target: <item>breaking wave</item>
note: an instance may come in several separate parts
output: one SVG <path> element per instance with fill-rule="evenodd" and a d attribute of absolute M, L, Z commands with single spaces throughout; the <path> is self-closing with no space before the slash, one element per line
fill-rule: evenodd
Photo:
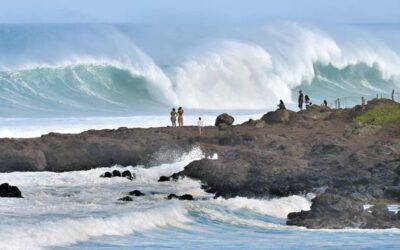
<path fill-rule="evenodd" d="M 293 93 L 300 88 L 304 89 L 318 101 L 345 96 L 374 95 L 380 93 L 389 93 L 392 88 L 399 86 L 400 58 L 399 52 L 384 42 L 363 33 L 350 41 L 344 41 L 313 27 L 291 23 L 282 23 L 266 26 L 256 39 L 247 39 L 228 38 L 208 44 L 196 53 L 187 53 L 182 61 L 160 66 L 134 44 L 133 39 L 127 38 L 121 31 L 99 32 L 85 40 L 91 40 L 91 44 L 75 48 L 66 48 L 57 53 L 51 51 L 60 50 L 54 41 L 50 43 L 50 56 L 43 58 L 32 52 L 25 57 L 16 54 L 16 59 L 10 59 L 10 65 L 6 65 L 6 60 L 0 64 L 0 113 L 11 116 L 20 115 L 42 114 L 46 115 L 92 113 L 133 113 L 162 110 L 173 105 L 180 105 L 194 109 L 214 110 L 229 109 L 243 110 L 273 108 L 280 98 L 290 103 L 294 100 Z M 102 43 L 107 44 L 93 50 L 93 40 L 98 40 L 103 37 Z M 11 57 L 3 47 L 0 51 L 7 59 Z M 11 40 L 4 31 L 0 35 Z"/>

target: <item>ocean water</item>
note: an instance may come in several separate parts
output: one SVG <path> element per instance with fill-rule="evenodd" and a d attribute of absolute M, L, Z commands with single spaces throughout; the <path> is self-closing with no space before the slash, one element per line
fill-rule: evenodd
<path fill-rule="evenodd" d="M 278 199 L 251 199 L 240 197 L 229 199 L 213 199 L 213 195 L 203 191 L 199 182 L 187 178 L 174 182 L 156 182 L 161 175 L 169 175 L 183 169 L 190 161 L 204 157 L 201 151 L 195 148 L 189 153 L 180 157 L 174 164 L 165 164 L 150 168 L 138 166 L 127 168 L 136 174 L 137 179 L 132 181 L 122 178 L 103 179 L 99 177 L 100 173 L 123 167 L 100 168 L 84 171 L 60 173 L 43 172 L 39 173 L 21 172 L 0 174 L 0 182 L 9 182 L 20 187 L 25 199 L 0 198 L 0 249 L 157 249 L 161 248 L 184 249 L 192 248 L 205 249 L 351 249 L 357 248 L 370 249 L 395 249 L 400 243 L 400 229 L 380 230 L 309 230 L 302 228 L 285 226 L 285 217 L 290 212 L 310 209 L 312 195 L 287 197 Z M 133 202 L 122 202 L 117 200 L 133 190 L 141 190 L 147 196 L 133 198 Z M 166 200 L 169 193 L 182 194 L 193 194 L 195 201 Z"/>
<path fill-rule="evenodd" d="M 198 117 L 202 117 L 206 125 L 213 125 L 217 115 L 225 111 L 234 115 L 236 125 L 251 118 L 257 119 L 268 111 L 275 109 L 280 99 L 290 108 L 296 109 L 297 92 L 301 90 L 310 97 L 313 103 L 319 104 L 326 99 L 330 106 L 335 106 L 335 100 L 340 97 L 342 108 L 360 103 L 363 95 L 367 100 L 377 97 L 391 97 L 391 90 L 395 90 L 394 98 L 400 102 L 400 27 L 396 25 L 330 25 L 320 26 L 287 22 L 278 22 L 249 27 L 200 27 L 144 26 L 129 24 L 0 24 L 0 137 L 26 138 L 35 137 L 52 132 L 77 133 L 90 129 L 112 129 L 120 127 L 156 127 L 169 125 L 169 113 L 172 107 L 184 106 L 186 125 L 195 125 Z M 285 226 L 286 215 L 290 212 L 309 209 L 311 194 L 277 199 L 251 199 L 240 197 L 229 199 L 214 199 L 200 189 L 200 183 L 186 178 L 177 182 L 157 183 L 158 177 L 182 170 L 190 161 L 204 157 L 199 149 L 194 149 L 190 154 L 184 155 L 173 163 L 150 168 L 139 166 L 128 166 L 137 176 L 136 180 L 98 178 L 103 171 L 123 168 L 118 166 L 66 173 L 30 172 L 0 173 L 0 183 L 7 182 L 22 189 L 25 199 L 0 199 L 0 249 L 130 249 L 135 248 L 216 249 L 397 249 L 400 243 L 399 230 L 312 230 Z M 125 203 L 116 200 L 135 188 L 144 192 L 146 197 L 135 197 L 133 202 Z M 164 198 L 170 193 L 195 195 L 196 201 L 169 201 Z"/>

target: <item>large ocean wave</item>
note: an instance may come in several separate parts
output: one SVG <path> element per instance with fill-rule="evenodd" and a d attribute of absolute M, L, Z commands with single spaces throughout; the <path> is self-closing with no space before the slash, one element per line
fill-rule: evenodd
<path fill-rule="evenodd" d="M 400 55 L 397 50 L 380 40 L 364 33 L 351 40 L 344 41 L 313 27 L 291 23 L 281 23 L 267 26 L 255 39 L 224 38 L 216 40 L 186 53 L 170 64 L 161 66 L 134 44 L 134 39 L 129 38 L 121 32 L 109 28 L 89 35 L 87 30 L 76 39 L 80 41 L 90 40 L 90 44 L 81 42 L 57 42 L 57 36 L 48 38 L 48 49 L 42 45 L 44 38 L 26 42 L 31 36 L 25 29 L 13 31 L 26 36 L 22 52 L 16 49 L 9 51 L 0 47 L 0 53 L 4 55 L 5 60 L 0 63 L 0 113 L 6 116 L 98 114 L 135 113 L 165 110 L 172 106 L 181 105 L 191 109 L 214 110 L 242 110 L 274 108 L 280 98 L 291 104 L 295 98 L 295 92 L 299 89 L 304 89 L 317 103 L 325 99 L 331 101 L 338 97 L 354 97 L 387 93 L 400 85 Z M 7 33 L 2 26 L 0 34 L 6 41 L 16 39 L 15 35 Z M 37 53 L 38 47 L 49 51 L 45 54 Z M 12 46 L 6 42 L 3 47 Z"/>

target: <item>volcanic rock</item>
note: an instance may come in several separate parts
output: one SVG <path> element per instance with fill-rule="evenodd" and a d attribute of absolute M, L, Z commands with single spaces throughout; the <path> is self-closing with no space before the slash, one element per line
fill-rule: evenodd
<path fill-rule="evenodd" d="M 226 113 L 223 113 L 217 117 L 215 122 L 215 126 L 219 127 L 224 125 L 229 126 L 233 125 L 234 121 L 234 118 L 230 115 Z"/>
<path fill-rule="evenodd" d="M 0 197 L 20 198 L 24 198 L 23 197 L 20 190 L 15 186 L 10 186 L 8 183 L 4 183 L 0 185 Z"/>

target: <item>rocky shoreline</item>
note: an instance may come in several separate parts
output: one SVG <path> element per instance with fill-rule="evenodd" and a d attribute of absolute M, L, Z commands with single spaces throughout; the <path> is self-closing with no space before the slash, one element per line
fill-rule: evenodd
<path fill-rule="evenodd" d="M 296 113 L 288 110 L 280 110 L 266 114 L 259 120 L 251 120 L 241 125 L 231 126 L 220 119 L 216 127 L 204 127 L 202 137 L 197 137 L 197 127 L 133 129 L 123 128 L 115 130 L 88 131 L 77 135 L 57 134 L 53 133 L 32 139 L 0 139 L 0 172 L 23 171 L 61 171 L 83 170 L 114 165 L 143 165 L 150 166 L 172 161 L 184 152 L 188 152 L 194 147 L 200 147 L 206 155 L 218 154 L 218 160 L 204 159 L 190 163 L 182 172 L 174 174 L 171 178 L 166 177 L 165 182 L 183 176 L 200 180 L 204 185 L 205 190 L 219 196 L 227 198 L 238 196 L 265 198 L 280 197 L 297 194 L 316 193 L 311 210 L 288 214 L 287 224 L 312 228 L 383 228 L 400 227 L 400 213 L 396 214 L 388 210 L 386 205 L 400 203 L 400 123 L 395 123 L 388 126 L 379 126 L 357 122 L 357 117 L 377 108 L 393 107 L 398 108 L 398 104 L 388 100 L 383 99 L 370 101 L 365 108 L 359 106 L 349 109 L 333 110 L 325 107 L 313 106 L 308 109 Z M 369 208 L 365 210 L 365 204 L 370 204 Z"/>

